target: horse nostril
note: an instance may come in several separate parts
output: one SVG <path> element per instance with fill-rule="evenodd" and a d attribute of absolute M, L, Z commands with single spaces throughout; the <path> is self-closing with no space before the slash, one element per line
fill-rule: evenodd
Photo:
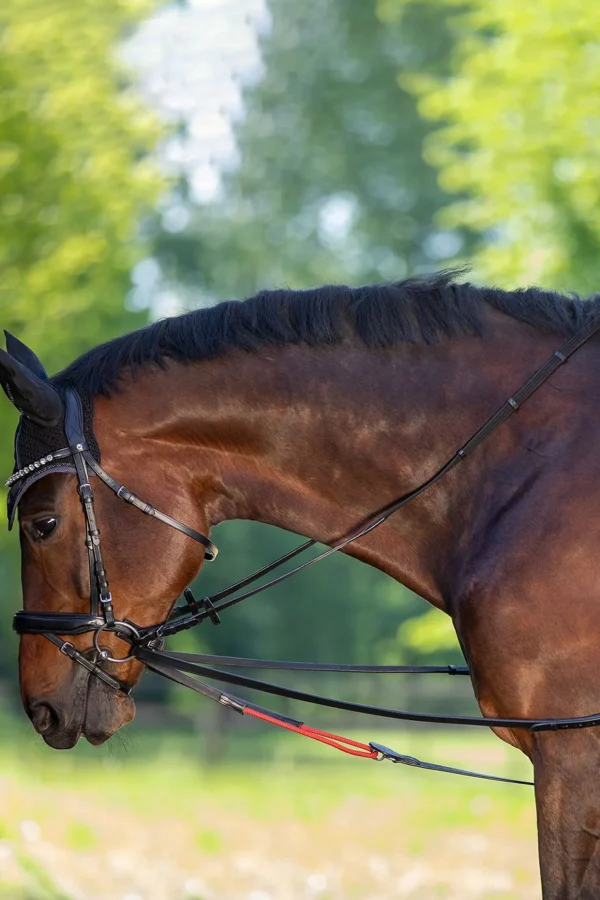
<path fill-rule="evenodd" d="M 29 711 L 29 715 L 35 729 L 40 735 L 44 735 L 57 728 L 59 724 L 59 720 L 57 712 L 51 704 L 47 702 L 40 701 L 31 704 Z"/>

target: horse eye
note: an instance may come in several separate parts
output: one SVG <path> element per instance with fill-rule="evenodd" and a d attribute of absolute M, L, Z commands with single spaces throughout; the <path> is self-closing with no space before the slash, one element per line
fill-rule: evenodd
<path fill-rule="evenodd" d="M 36 538 L 43 539 L 49 536 L 54 530 L 56 528 L 57 522 L 56 518 L 52 517 L 44 517 L 33 522 L 32 525 Z"/>

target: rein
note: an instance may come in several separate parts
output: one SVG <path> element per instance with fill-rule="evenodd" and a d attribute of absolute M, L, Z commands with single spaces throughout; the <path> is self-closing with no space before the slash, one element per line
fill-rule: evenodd
<path fill-rule="evenodd" d="M 85 438 L 81 400 L 74 389 L 65 391 L 65 431 L 69 445 L 14 473 L 6 485 L 10 486 L 53 459 L 73 458 L 85 518 L 90 578 L 90 614 L 68 614 L 20 610 L 15 615 L 13 625 L 18 634 L 41 634 L 57 646 L 61 652 L 112 688 L 127 692 L 125 685 L 102 667 L 103 662 L 120 663 L 136 658 L 151 670 L 229 708 L 314 739 L 350 754 L 444 772 L 520 784 L 532 784 L 424 762 L 375 743 L 364 744 L 310 727 L 299 721 L 261 707 L 199 681 L 194 675 L 312 704 L 403 721 L 470 726 L 518 728 L 532 732 L 600 726 L 600 713 L 582 717 L 531 719 L 490 718 L 417 713 L 337 700 L 213 668 L 217 666 L 310 671 L 331 671 L 352 673 L 469 675 L 469 668 L 450 666 L 358 666 L 304 663 L 167 652 L 164 639 L 209 620 L 220 625 L 220 612 L 288 579 L 378 528 L 395 513 L 433 486 L 469 455 L 532 396 L 545 381 L 600 329 L 600 321 L 590 323 L 555 352 L 429 479 L 356 525 L 349 533 L 316 556 L 257 586 L 255 582 L 281 567 L 316 544 L 314 540 L 307 541 L 230 586 L 198 601 L 189 588 L 184 591 L 185 604 L 174 608 L 165 622 L 145 629 L 127 620 L 116 620 L 103 559 L 89 475 L 95 475 L 120 498 L 203 545 L 207 562 L 213 560 L 219 551 L 208 537 L 147 504 L 109 475 L 95 459 Z M 109 631 L 131 645 L 131 653 L 124 657 L 112 657 L 99 644 L 102 631 Z M 68 637 L 93 632 L 93 659 L 79 652 L 72 643 L 60 636 Z"/>

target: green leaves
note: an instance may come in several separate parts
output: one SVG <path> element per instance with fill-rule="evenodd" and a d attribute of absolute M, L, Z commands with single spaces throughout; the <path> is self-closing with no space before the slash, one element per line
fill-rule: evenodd
<path fill-rule="evenodd" d="M 0 59 L 0 310 L 3 323 L 35 346 L 48 345 L 51 353 L 50 368 L 62 364 L 94 342 L 102 324 L 102 338 L 120 331 L 133 319 L 123 314 L 123 301 L 131 265 L 139 256 L 139 225 L 141 212 L 150 209 L 160 186 L 160 178 L 146 157 L 160 133 L 153 119 L 126 86 L 125 73 L 116 58 L 116 44 L 137 15 L 152 8 L 150 3 L 86 0 L 48 4 L 40 0 L 7 0 L 0 11 L 1 54 Z"/>
<path fill-rule="evenodd" d="M 445 256 L 435 242 L 439 229 L 432 219 L 446 201 L 433 170 L 422 159 L 422 139 L 433 128 L 418 115 L 415 97 L 397 86 L 398 67 L 408 69 L 415 60 L 424 61 L 436 72 L 446 71 L 451 46 L 444 16 L 424 5 L 413 7 L 400 24 L 381 24 L 372 5 L 361 0 L 323 0 L 301 4 L 293 0 L 271 0 L 272 29 L 263 39 L 264 80 L 246 91 L 244 116 L 236 129 L 241 165 L 225 176 L 222 196 L 215 205 L 199 207 L 190 230 L 180 235 L 163 234 L 159 240 L 159 255 L 167 276 L 176 282 L 221 298 L 244 297 L 263 287 L 283 286 L 305 287 L 330 281 L 355 283 L 400 279 L 415 268 L 436 267 Z M 460 235 L 454 235 L 454 245 L 460 244 Z"/>
<path fill-rule="evenodd" d="M 447 207 L 439 219 L 450 227 L 465 225 L 482 236 L 476 259 L 479 278 L 511 287 L 540 281 L 549 286 L 595 292 L 600 281 L 600 189 L 598 178 L 600 163 L 600 114 L 598 108 L 600 7 L 582 0 L 567 4 L 546 0 L 531 5 L 512 0 L 500 3 L 475 0 L 452 17 L 452 25 L 457 43 L 450 77 L 434 79 L 421 69 L 420 76 L 400 81 L 420 97 L 419 110 L 424 117 L 442 124 L 426 141 L 425 159 L 439 169 L 441 187 L 450 193 L 463 192 L 467 198 Z M 380 2 L 380 13 L 387 18 L 405 15 L 411 4 L 400 0 Z M 459 4 L 453 0 L 430 0 L 430 6 L 445 15 Z"/>
<path fill-rule="evenodd" d="M 138 100 L 117 57 L 118 43 L 141 16 L 153 9 L 148 0 L 5 0 L 0 5 L 0 324 L 35 348 L 51 373 L 94 344 L 141 324 L 140 318 L 124 309 L 131 267 L 145 251 L 141 233 L 142 218 L 151 211 L 162 182 L 149 155 L 161 133 L 153 117 Z M 6 478 L 12 469 L 12 432 L 17 422 L 14 410 L 8 402 L 0 404 L 0 427 L 5 435 L 0 454 L 0 469 Z M 18 596 L 16 577 L 18 548 L 13 538 L 10 551 L 1 561 L 5 603 L 13 610 Z M 0 541 L 7 542 L 4 529 L 0 530 Z"/>

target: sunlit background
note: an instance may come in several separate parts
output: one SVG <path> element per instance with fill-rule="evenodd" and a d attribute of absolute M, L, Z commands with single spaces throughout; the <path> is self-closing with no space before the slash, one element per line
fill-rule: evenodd
<path fill-rule="evenodd" d="M 0 11 L 0 323 L 32 346 L 53 372 L 91 346 L 156 318 L 275 286 L 306 287 L 331 281 L 358 284 L 467 263 L 478 280 L 508 287 L 533 283 L 591 294 L 600 283 L 600 7 L 587 1 L 522 3 L 515 0 L 189 0 L 169 5 L 150 0 L 3 0 Z M 532 793 L 527 788 L 493 785 L 344 757 L 244 720 L 146 675 L 137 692 L 138 718 L 107 746 L 58 753 L 37 738 L 19 707 L 13 613 L 20 605 L 18 538 L 0 531 L 1 609 L 0 896 L 16 900 L 184 900 L 369 900 L 539 897 Z M 397 584 L 353 561 L 339 558 L 231 611 L 220 629 L 206 625 L 176 642 L 180 649 L 210 650 L 249 656 L 373 663 L 461 663 L 460 652 L 446 618 Z M 408 728 L 327 711 L 294 709 L 311 723 L 380 741 L 424 758 L 519 777 L 528 775 L 528 763 L 489 734 Z M 289 676 L 293 685 L 370 702 L 431 711 L 474 711 L 469 685 L 450 679 L 312 676 Z M 212 591 L 289 548 L 291 536 L 259 525 L 232 522 L 217 529 L 222 557 L 201 579 L 200 592 Z M 1 471 L 11 472 L 15 410 L 2 402 Z"/>

